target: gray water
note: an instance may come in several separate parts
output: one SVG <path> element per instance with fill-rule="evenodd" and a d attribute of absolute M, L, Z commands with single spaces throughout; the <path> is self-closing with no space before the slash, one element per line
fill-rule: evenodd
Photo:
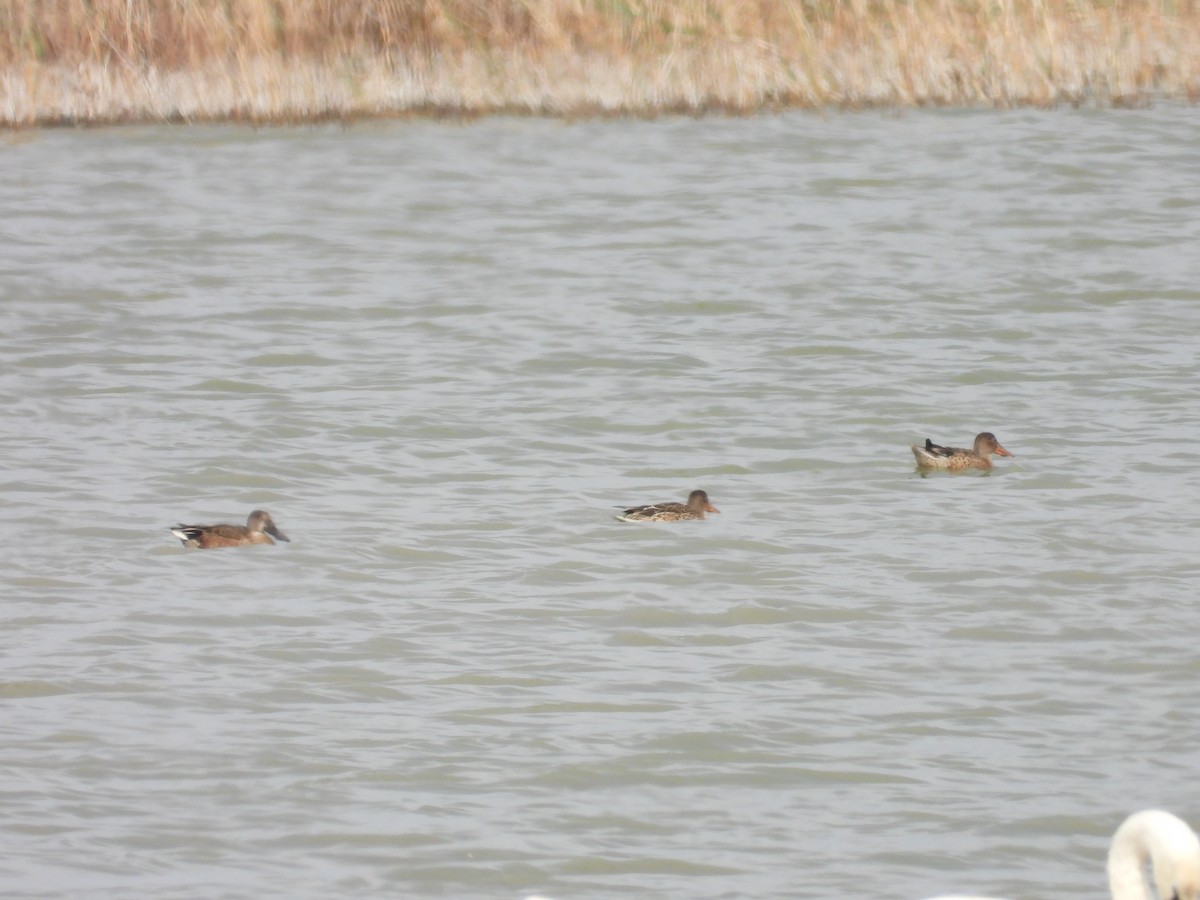
<path fill-rule="evenodd" d="M 407 122 L 339 129 L 145 128 L 17 134 L 0 146 L 0 592 L 0 890 L 6 898 L 670 898 L 919 898 L 950 890 L 1035 898 L 1103 897 L 1107 838 L 1128 811 L 1161 805 L 1200 825 L 1197 629 L 1200 519 L 1200 120 L 1192 108 L 1156 110 L 882 114 L 584 123 L 491 119 L 465 125 Z M 269 509 L 292 543 L 223 551 L 184 550 L 166 529 L 179 522 L 241 522 L 254 507 Z M 1016 455 L 986 475 L 920 477 L 908 446 L 927 438 L 962 446 L 986 428 Z M 701 522 L 635 526 L 614 520 L 620 505 L 681 499 L 700 486 L 722 512 Z"/>

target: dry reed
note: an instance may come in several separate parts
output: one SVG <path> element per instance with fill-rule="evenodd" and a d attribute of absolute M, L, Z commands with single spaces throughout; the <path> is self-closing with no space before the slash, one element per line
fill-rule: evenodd
<path fill-rule="evenodd" d="M 643 0 L 0 0 L 0 125 L 249 119 L 260 122 L 414 114 L 474 115 L 495 112 L 566 116 L 710 111 L 749 112 L 765 108 L 846 106 L 1132 104 L 1163 96 L 1193 101 L 1200 96 L 1200 2 L 1194 0 Z"/>

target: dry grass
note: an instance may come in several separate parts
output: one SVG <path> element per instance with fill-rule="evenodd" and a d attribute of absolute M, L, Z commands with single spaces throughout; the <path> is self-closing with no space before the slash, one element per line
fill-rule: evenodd
<path fill-rule="evenodd" d="M 430 113 L 472 115 L 499 111 L 566 116 L 718 110 L 748 112 L 768 107 L 1111 104 L 1143 103 L 1152 97 L 1200 98 L 1200 0 L 621 0 L 0 0 L 0 124 L 222 120 L 284 121 Z"/>

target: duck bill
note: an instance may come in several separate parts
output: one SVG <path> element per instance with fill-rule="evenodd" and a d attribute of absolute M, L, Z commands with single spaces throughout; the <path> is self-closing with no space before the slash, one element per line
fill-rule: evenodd
<path fill-rule="evenodd" d="M 711 513 L 720 513 L 720 510 L 714 506 L 710 504 L 706 504 L 705 511 Z"/>
<path fill-rule="evenodd" d="M 273 527 L 266 530 L 268 534 L 277 539 L 286 542 L 290 542 L 290 538 L 280 530 Z"/>
<path fill-rule="evenodd" d="M 1013 457 L 1014 455 L 1003 447 L 998 444 L 997 445 L 994 452 L 999 456 L 1008 457 Z"/>

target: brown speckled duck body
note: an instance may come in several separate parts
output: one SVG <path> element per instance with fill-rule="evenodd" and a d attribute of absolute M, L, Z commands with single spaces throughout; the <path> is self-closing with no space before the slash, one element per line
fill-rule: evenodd
<path fill-rule="evenodd" d="M 702 519 L 706 518 L 706 513 L 717 513 L 721 512 L 710 503 L 707 493 L 702 490 L 693 490 L 686 503 L 672 502 L 645 505 L 626 509 L 617 518 L 623 521 L 638 522 L 667 522 Z"/>
<path fill-rule="evenodd" d="M 919 467 L 927 469 L 939 469 L 951 471 L 962 471 L 971 469 L 988 470 L 994 468 L 990 458 L 992 454 L 1007 457 L 1014 456 L 1000 444 L 992 432 L 981 432 L 975 439 L 973 449 L 954 448 L 938 445 L 927 439 L 924 448 L 915 444 L 911 447 Z"/>
<path fill-rule="evenodd" d="M 262 510 L 255 510 L 250 513 L 245 526 L 228 524 L 206 525 L 177 525 L 168 529 L 179 538 L 185 547 L 207 549 L 241 546 L 255 544 L 275 544 L 273 537 L 286 542 L 291 541 L 275 524 L 270 514 Z"/>

